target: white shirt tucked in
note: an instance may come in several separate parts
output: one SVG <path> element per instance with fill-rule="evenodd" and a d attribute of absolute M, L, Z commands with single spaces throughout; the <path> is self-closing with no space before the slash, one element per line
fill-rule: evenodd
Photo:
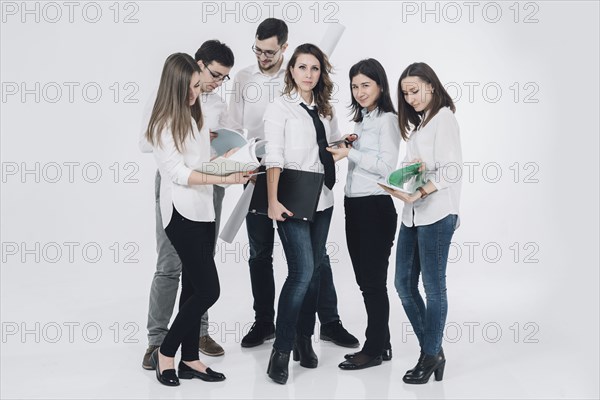
<path fill-rule="evenodd" d="M 254 138 L 265 139 L 263 117 L 266 107 L 281 95 L 284 83 L 285 70 L 285 62 L 282 62 L 281 68 L 275 75 L 271 76 L 262 73 L 256 63 L 241 70 L 236 74 L 233 80 L 233 88 L 230 99 L 229 108 L 230 127 L 233 129 L 240 129 L 244 128 L 248 130 L 248 139 Z"/>
<path fill-rule="evenodd" d="M 431 181 L 438 190 L 427 197 L 412 204 L 405 204 L 402 215 L 402 223 L 408 226 L 414 226 L 428 225 L 436 222 L 451 214 L 459 215 L 459 206 L 462 181 L 462 156 L 459 127 L 453 112 L 446 107 L 439 110 L 437 114 L 423 127 L 412 132 L 407 142 L 407 154 L 403 162 L 407 163 L 414 159 L 420 159 L 426 164 L 426 179 Z M 456 219 L 458 228 L 460 219 Z"/>
<path fill-rule="evenodd" d="M 398 162 L 398 155 L 401 137 L 398 122 L 397 115 L 392 112 L 383 113 L 377 108 L 368 113 L 365 107 L 362 111 L 363 118 L 361 122 L 356 123 L 354 132 L 358 137 L 348 155 L 348 171 L 345 192 L 346 197 L 359 197 L 375 195 L 386 195 L 387 193 L 376 183 L 362 176 L 368 176 L 376 180 L 384 180 L 395 168 Z"/>
<path fill-rule="evenodd" d="M 283 169 L 287 168 L 312 172 L 324 173 L 324 168 L 319 158 L 315 127 L 312 118 L 306 110 L 299 105 L 304 102 L 298 93 L 294 92 L 290 95 L 284 95 L 278 98 L 268 106 L 264 116 L 264 122 L 265 138 L 267 142 L 264 161 L 267 168 L 279 167 Z M 337 119 L 334 114 L 333 118 L 319 117 L 324 126 L 328 143 L 337 140 L 341 137 L 338 127 Z M 334 205 L 333 192 L 324 185 L 316 211 L 321 211 Z M 314 102 L 308 107 L 315 108 Z"/>
<path fill-rule="evenodd" d="M 167 226 L 171 219 L 173 205 L 180 214 L 189 220 L 201 222 L 210 222 L 215 220 L 215 215 L 213 201 L 213 185 L 188 185 L 188 179 L 193 169 L 198 169 L 204 162 L 210 162 L 210 144 L 208 128 L 205 124 L 199 132 L 195 122 L 191 118 L 192 133 L 186 138 L 182 154 L 176 148 L 169 125 L 160 134 L 160 143 L 153 146 L 153 152 L 161 176 L 160 203 L 163 227 Z"/>

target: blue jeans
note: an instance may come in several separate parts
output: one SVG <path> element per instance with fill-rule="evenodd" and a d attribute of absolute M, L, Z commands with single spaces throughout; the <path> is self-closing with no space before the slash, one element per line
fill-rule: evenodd
<path fill-rule="evenodd" d="M 313 222 L 290 219 L 283 222 L 278 222 L 278 231 L 286 256 L 288 267 L 288 275 L 282 288 L 279 300 L 276 324 L 276 338 L 273 346 L 276 350 L 289 353 L 292 349 L 296 334 L 310 337 L 313 334 L 320 286 L 320 268 L 324 255 L 326 242 L 332 215 L 333 207 L 327 209 L 317 213 Z"/>
<path fill-rule="evenodd" d="M 273 267 L 274 232 L 272 220 L 264 215 L 248 213 L 246 220 L 250 251 L 249 263 L 250 271 L 250 277 L 254 302 L 255 320 L 262 322 L 273 322 L 275 318 L 274 302 L 275 296 L 275 287 Z M 321 275 L 320 294 L 318 308 L 318 314 L 321 325 L 339 320 L 336 290 L 334 285 L 331 266 L 329 257 L 323 248 L 324 255 L 321 265 Z"/>
<path fill-rule="evenodd" d="M 422 350 L 425 354 L 434 355 L 440 351 L 447 312 L 446 268 L 450 244 L 456 225 L 457 215 L 449 215 L 430 225 L 408 227 L 402 223 L 400 230 L 397 247 L 395 285 L 404 309 L 416 335 Z M 422 275 L 426 298 L 426 306 L 418 290 L 419 274 Z"/>

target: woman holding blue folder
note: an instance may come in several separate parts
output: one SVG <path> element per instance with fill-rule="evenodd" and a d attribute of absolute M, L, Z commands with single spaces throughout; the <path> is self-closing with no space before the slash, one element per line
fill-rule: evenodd
<path fill-rule="evenodd" d="M 339 367 L 345 370 L 355 370 L 381 365 L 383 360 L 390 360 L 392 356 L 388 323 L 389 319 L 389 301 L 387 293 L 387 271 L 397 223 L 397 216 L 393 201 L 387 193 L 373 181 L 383 180 L 396 168 L 401 137 L 396 114 L 392 103 L 387 76 L 381 64 L 376 59 L 365 59 L 353 65 L 349 72 L 353 118 L 357 140 L 352 142 L 352 148 L 340 148 L 328 150 L 338 158 L 348 157 L 348 170 L 344 203 L 346 218 L 346 239 L 357 283 L 362 293 L 368 317 L 365 344 L 360 352 L 346 355 Z"/>
<path fill-rule="evenodd" d="M 276 325 L 276 336 L 267 371 L 269 377 L 279 384 L 286 384 L 288 377 L 289 354 L 294 349 L 294 359 L 306 368 L 316 368 L 318 361 L 310 340 L 314 329 L 320 278 L 319 266 L 323 257 L 332 214 L 334 198 L 331 190 L 335 181 L 335 168 L 333 156 L 326 150 L 328 143 L 340 138 L 336 118 L 330 102 L 333 86 L 330 76 L 331 66 L 325 54 L 316 45 L 304 44 L 296 48 L 288 63 L 283 94 L 268 106 L 264 116 L 266 146 L 265 164 L 267 168 L 268 216 L 277 222 L 279 235 L 285 252 L 288 266 L 288 274 L 279 298 Z M 318 172 L 324 174 L 324 182 L 317 206 L 317 211 L 312 222 L 293 218 L 294 214 L 277 197 L 280 174 L 286 169 L 294 169 L 313 173 Z"/>
<path fill-rule="evenodd" d="M 454 115 L 455 107 L 451 98 L 430 66 L 424 63 L 415 63 L 408 66 L 401 74 L 398 85 L 398 116 L 401 135 L 407 142 L 406 162 L 420 159 L 426 183 L 412 195 L 386 188 L 385 190 L 405 202 L 397 247 L 395 285 L 405 311 L 421 346 L 421 353 L 416 366 L 404 375 L 403 382 L 411 384 L 424 384 L 433 373 L 437 382 L 442 380 L 446 361 L 442 348 L 443 332 L 447 313 L 446 268 L 450 244 L 453 234 L 459 223 L 459 208 L 461 184 L 462 157 L 459 127 Z M 426 304 L 419 292 L 419 275 L 421 275 L 426 296 Z"/>

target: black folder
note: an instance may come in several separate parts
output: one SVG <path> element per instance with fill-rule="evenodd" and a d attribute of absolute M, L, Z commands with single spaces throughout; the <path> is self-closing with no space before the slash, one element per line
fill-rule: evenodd
<path fill-rule="evenodd" d="M 278 186 L 278 199 L 284 206 L 294 214 L 290 218 L 303 220 L 313 222 L 324 181 L 324 174 L 298 170 L 294 169 L 283 169 L 280 175 Z M 253 194 L 249 208 L 249 212 L 259 214 L 268 215 L 267 174 L 260 174 L 257 177 Z M 264 171 L 264 167 L 260 167 L 260 171 Z"/>

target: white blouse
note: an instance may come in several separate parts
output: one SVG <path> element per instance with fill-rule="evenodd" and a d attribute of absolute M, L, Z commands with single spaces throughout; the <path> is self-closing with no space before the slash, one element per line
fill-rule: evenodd
<path fill-rule="evenodd" d="M 361 122 L 356 123 L 354 132 L 358 137 L 348 155 L 348 171 L 345 192 L 346 197 L 360 197 L 374 195 L 388 195 L 377 183 L 362 176 L 367 176 L 377 180 L 384 180 L 395 168 L 398 162 L 398 156 L 401 137 L 399 128 L 397 115 L 392 112 L 383 113 L 377 108 L 368 113 L 365 108 L 361 110 L 363 117 Z"/>
<path fill-rule="evenodd" d="M 462 179 L 462 156 L 459 127 L 453 112 L 445 106 L 422 128 L 411 133 L 407 142 L 407 153 L 403 163 L 408 163 L 414 159 L 421 159 L 426 165 L 426 179 L 432 182 L 438 190 L 424 199 L 420 199 L 412 204 L 405 204 L 402 215 L 402 223 L 407 226 L 415 226 L 428 225 L 438 221 L 451 214 L 459 215 L 459 208 Z M 456 228 L 461 221 L 458 217 Z"/>
<path fill-rule="evenodd" d="M 192 132 L 186 139 L 184 143 L 183 153 L 179 152 L 175 146 L 170 127 L 164 128 L 159 137 L 161 142 L 153 147 L 153 153 L 161 175 L 160 200 L 163 227 L 167 226 L 171 219 L 173 205 L 181 215 L 190 220 L 200 222 L 211 222 L 215 220 L 215 215 L 213 201 L 213 185 L 188 185 L 188 179 L 192 171 L 199 168 L 203 163 L 210 162 L 210 141 L 208 128 L 205 123 L 199 132 L 195 121 L 191 118 Z"/>
<path fill-rule="evenodd" d="M 277 167 L 283 169 L 287 168 L 312 172 L 324 173 L 324 168 L 319 158 L 315 127 L 312 118 L 306 110 L 299 104 L 304 102 L 301 97 L 296 91 L 291 94 L 280 96 L 267 107 L 264 117 L 265 138 L 267 141 L 264 161 L 267 168 Z M 328 143 L 337 140 L 341 137 L 338 127 L 337 119 L 334 114 L 333 118 L 320 117 L 325 129 Z M 322 211 L 334 205 L 334 197 L 332 191 L 324 185 L 316 211 Z M 308 106 L 314 108 L 314 103 Z"/>

